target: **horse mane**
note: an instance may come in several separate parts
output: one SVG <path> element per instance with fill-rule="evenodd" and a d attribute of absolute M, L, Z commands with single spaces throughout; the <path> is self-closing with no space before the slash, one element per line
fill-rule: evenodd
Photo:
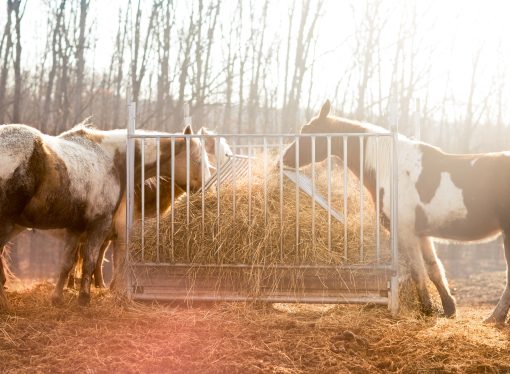
<path fill-rule="evenodd" d="M 97 130 L 97 128 L 92 121 L 92 116 L 89 116 L 79 123 L 75 125 L 70 129 L 65 131 L 57 136 L 64 137 L 75 134 L 79 134 L 83 132 L 88 132 L 91 130 Z"/>
<path fill-rule="evenodd" d="M 391 160 L 393 148 L 392 145 L 392 137 L 386 136 L 368 136 L 365 146 L 364 165 L 366 171 L 375 177 L 377 171 L 379 181 L 389 181 L 391 174 Z M 366 122 L 359 122 L 360 127 L 364 129 L 369 133 L 380 133 L 389 134 L 388 130 L 380 126 Z M 408 139 L 402 135 L 399 134 L 399 144 Z"/>

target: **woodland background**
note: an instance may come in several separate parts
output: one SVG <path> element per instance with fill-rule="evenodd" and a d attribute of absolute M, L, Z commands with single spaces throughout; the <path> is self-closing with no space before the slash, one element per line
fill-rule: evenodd
<path fill-rule="evenodd" d="M 508 149 L 508 68 L 504 30 L 499 34 L 482 34 L 485 28 L 490 29 L 490 18 L 472 21 L 471 27 L 481 33 L 480 38 L 464 41 L 455 30 L 440 32 L 442 2 L 426 2 L 375 0 L 340 2 L 324 0 L 268 1 L 195 0 L 191 1 L 155 0 L 129 0 L 113 2 L 116 8 L 105 15 L 103 10 L 112 6 L 101 0 L 5 0 L 0 5 L 0 123 L 25 123 L 56 135 L 91 115 L 99 129 L 124 128 L 127 121 L 127 91 L 138 104 L 138 127 L 178 132 L 182 128 L 184 104 L 189 104 L 194 127 L 206 126 L 224 133 L 293 133 L 315 113 L 326 98 L 332 99 L 336 114 L 388 126 L 389 97 L 397 97 L 400 132 L 414 136 L 419 122 L 421 139 L 453 152 L 476 152 Z M 33 234 L 21 236 L 13 245 L 12 261 L 18 274 L 29 268 L 32 275 L 43 277 L 59 258 L 51 250 L 59 244 Z M 491 249 L 487 259 L 496 263 L 502 259 L 499 250 Z M 443 256 L 460 256 L 458 246 L 450 246 Z M 465 57 L 459 64 L 455 56 L 460 44 Z M 112 34 L 101 34 L 103 23 L 110 23 Z M 501 2 L 489 2 L 497 14 Z M 39 275 L 32 266 L 42 265 Z M 462 18 L 462 1 L 457 14 Z M 457 87 L 460 69 L 461 90 Z"/>

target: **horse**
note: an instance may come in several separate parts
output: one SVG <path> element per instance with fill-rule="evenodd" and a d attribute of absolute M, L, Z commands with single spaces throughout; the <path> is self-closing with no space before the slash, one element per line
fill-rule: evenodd
<path fill-rule="evenodd" d="M 198 132 L 206 153 L 208 161 L 208 167 L 204 172 L 205 182 L 217 168 L 219 159 L 219 165 L 224 164 L 233 153 L 225 138 L 219 137 L 218 142 L 215 141 L 216 133 L 203 127 Z M 126 248 L 124 240 L 124 228 L 121 230 L 116 230 L 115 237 L 113 241 L 113 254 L 114 276 L 110 285 L 110 290 L 122 292 L 125 290 L 125 267 L 123 261 L 125 258 Z M 144 211 L 145 217 L 155 217 L 157 213 L 157 196 L 156 179 L 146 180 L 145 186 L 144 201 Z M 160 214 L 166 214 L 171 208 L 171 182 L 169 185 L 168 180 L 160 180 Z M 140 220 L 142 216 L 141 207 L 141 189 L 135 188 L 134 220 Z M 174 186 L 174 200 L 185 193 L 187 189 Z M 125 217 L 125 211 L 121 211 L 120 214 Z M 218 143 L 218 148 L 215 147 Z"/>
<path fill-rule="evenodd" d="M 46 229 L 65 229 L 65 250 L 64 259 L 51 301 L 55 304 L 61 303 L 63 287 L 75 259 L 75 253 L 78 243 L 82 242 L 84 255 L 81 284 L 78 300 L 79 305 L 87 305 L 90 301 L 90 279 L 95 266 L 99 247 L 111 233 L 113 226 L 125 226 L 125 219 L 118 213 L 120 205 L 125 203 L 127 134 L 126 130 L 103 131 L 81 124 L 57 136 L 46 135 L 34 128 L 24 125 L 0 125 L 0 250 L 14 236 L 27 228 Z M 155 142 L 145 142 L 144 166 L 140 161 L 141 140 L 135 139 L 135 180 L 140 180 L 143 166 L 147 179 L 156 175 L 158 156 L 161 163 L 169 163 L 173 156 L 175 165 L 174 183 L 185 188 L 188 181 L 191 192 L 197 190 L 202 186 L 202 158 L 207 163 L 207 156 L 202 157 L 202 145 L 198 138 L 189 138 L 188 145 L 185 136 L 174 139 L 174 152 L 172 153 L 171 138 L 160 138 L 159 154 Z M 8 303 L 2 286 L 0 290 L 0 307 L 6 308 Z M 190 157 L 189 181 L 186 170 L 186 157 Z M 194 134 L 189 126 L 182 131 L 184 135 Z M 169 176 L 165 167 L 161 176 Z M 147 132 L 149 134 L 160 135 L 165 133 Z"/>
<path fill-rule="evenodd" d="M 467 242 L 489 240 L 502 233 L 504 238 L 505 255 L 508 269 L 510 265 L 510 197 L 508 184 L 510 180 L 510 153 L 506 152 L 479 154 L 449 154 L 434 146 L 398 135 L 398 246 L 409 258 L 412 279 L 416 285 L 423 312 L 432 313 L 432 304 L 426 285 L 427 271 L 440 296 L 444 313 L 448 317 L 456 317 L 456 302 L 451 294 L 442 264 L 436 254 L 433 239 Z M 388 131 L 381 127 L 329 115 L 331 104 L 326 100 L 318 115 L 301 128 L 301 134 L 320 133 L 384 133 Z M 363 141 L 364 159 L 363 183 L 375 202 L 376 190 L 375 171 L 377 160 L 376 142 L 373 137 L 365 137 Z M 390 164 L 379 168 L 380 180 L 380 207 L 382 222 L 388 227 L 390 220 Z M 500 323 L 504 322 L 510 306 L 510 273 L 507 269 L 507 285 L 496 307 L 486 321 Z M 347 167 L 360 178 L 360 140 L 349 136 L 347 143 Z M 312 163 L 311 137 L 299 137 L 299 167 Z M 290 167 L 296 167 L 296 141 L 287 147 L 283 156 L 283 163 Z M 315 161 L 320 162 L 327 157 L 324 137 L 316 137 Z M 343 139 L 333 138 L 331 146 L 332 155 L 343 159 Z M 380 139 L 381 152 L 391 152 L 391 144 Z M 379 160 L 381 167 L 385 160 Z"/>
<path fill-rule="evenodd" d="M 205 171 L 205 180 L 207 180 L 216 169 L 219 160 L 220 165 L 225 163 L 233 153 L 227 141 L 224 137 L 218 137 L 215 132 L 202 126 L 196 134 L 202 135 L 201 139 L 208 157 L 209 165 L 208 170 Z M 122 287 L 117 280 L 118 276 L 119 264 L 125 255 L 123 246 L 117 244 L 119 234 L 124 236 L 124 232 L 116 232 L 113 230 L 110 237 L 102 244 L 100 250 L 94 273 L 94 280 L 96 288 L 102 288 L 106 286 L 102 275 L 102 266 L 106 250 L 111 246 L 114 248 L 114 276 L 110 287 L 115 290 Z M 155 217 L 157 214 L 157 178 L 151 178 L 144 181 L 144 184 L 136 183 L 134 191 L 134 200 L 133 221 L 140 220 L 142 216 L 141 191 L 144 187 L 144 217 Z M 171 209 L 172 197 L 172 182 L 171 178 L 161 177 L 159 181 L 159 210 L 160 214 L 165 214 Z M 185 189 L 181 188 L 177 185 L 174 185 L 174 201 L 186 192 Z M 68 283 L 69 288 L 74 288 L 74 271 L 71 271 Z"/>

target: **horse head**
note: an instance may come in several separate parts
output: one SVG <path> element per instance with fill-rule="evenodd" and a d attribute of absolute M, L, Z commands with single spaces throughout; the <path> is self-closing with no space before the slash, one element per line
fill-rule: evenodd
<path fill-rule="evenodd" d="M 342 136 L 331 136 L 331 148 L 328 155 L 328 138 L 327 134 L 356 134 L 374 132 L 380 133 L 387 131 L 382 128 L 352 120 L 336 117 L 330 115 L 331 108 L 331 104 L 328 99 L 323 105 L 318 115 L 302 127 L 300 133 L 304 136 L 300 136 L 287 147 L 283 155 L 283 162 L 285 166 L 294 168 L 308 166 L 312 161 L 321 162 L 330 155 L 343 159 L 344 155 L 344 145 L 346 146 L 347 158 L 349 162 L 349 167 L 359 166 L 360 154 L 360 139 L 354 136 L 349 136 L 343 139 Z M 313 143 L 315 143 L 315 157 L 313 157 Z"/>
<path fill-rule="evenodd" d="M 215 132 L 204 127 L 202 127 L 198 132 L 198 134 L 202 135 L 202 140 L 204 144 L 205 149 L 208 155 L 209 160 L 213 171 L 217 166 L 219 160 L 219 165 L 224 164 L 233 153 L 227 141 L 224 137 L 219 137 Z"/>
<path fill-rule="evenodd" d="M 188 184 L 191 192 L 194 192 L 201 188 L 202 182 L 208 180 L 211 176 L 209 159 L 203 143 L 200 138 L 195 136 L 190 125 L 187 125 L 183 131 L 185 137 L 181 138 L 175 138 L 174 153 L 173 161 L 174 167 L 174 183 L 186 192 Z M 166 149 L 171 151 L 171 139 L 166 139 Z"/>
<path fill-rule="evenodd" d="M 283 161 L 284 165 L 293 168 L 306 166 L 312 162 L 312 137 L 308 135 L 306 136 L 300 136 L 286 148 L 283 157 Z M 331 104 L 328 99 L 323 105 L 318 115 L 315 117 L 301 128 L 300 134 L 308 134 L 329 133 L 332 129 L 332 122 L 335 120 L 329 116 L 331 108 Z M 315 150 L 315 161 L 319 162 L 323 160 L 327 157 L 327 147 L 326 140 L 323 136 L 316 139 Z"/>

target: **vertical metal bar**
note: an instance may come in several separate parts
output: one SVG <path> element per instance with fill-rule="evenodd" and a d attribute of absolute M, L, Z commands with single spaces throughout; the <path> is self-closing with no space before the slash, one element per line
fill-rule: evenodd
<path fill-rule="evenodd" d="M 376 258 L 378 264 L 380 260 L 380 196 L 379 173 L 379 136 L 376 136 L 375 140 L 376 148 L 375 152 L 376 156 L 375 174 L 376 192 Z M 382 161 L 387 163 L 387 160 Z"/>
<path fill-rule="evenodd" d="M 331 203 L 331 136 L 327 136 L 327 192 L 328 214 L 328 230 L 327 234 L 328 238 L 328 251 L 331 251 L 331 208 L 332 210 Z"/>
<path fill-rule="evenodd" d="M 156 140 L 156 185 L 156 227 L 157 235 L 156 244 L 157 252 L 156 258 L 157 256 L 157 262 L 160 262 L 160 140 L 159 136 Z"/>
<path fill-rule="evenodd" d="M 186 148 L 186 224 L 189 225 L 190 217 L 189 211 L 190 205 L 190 140 L 189 136 L 185 136 Z M 187 259 L 189 262 L 190 258 L 190 255 L 189 240 L 186 240 L 187 245 L 186 246 Z"/>
<path fill-rule="evenodd" d="M 399 274 L 398 263 L 398 168 L 398 122 L 396 96 L 395 94 L 390 105 L 391 114 L 390 112 L 393 145 L 392 154 L 392 183 L 391 216 L 392 260 L 393 274 L 390 285 L 390 294 L 389 307 L 393 315 L 394 314 L 398 313 L 399 306 L 398 293 L 398 278 Z"/>
<path fill-rule="evenodd" d="M 175 203 L 174 205 L 175 199 L 175 139 L 173 136 L 171 139 L 171 253 L 172 263 L 174 260 L 174 255 L 175 251 L 174 244 L 174 233 L 175 207 Z"/>
<path fill-rule="evenodd" d="M 347 261 L 348 255 L 348 232 L 347 228 L 348 222 L 348 161 L 347 157 L 348 157 L 347 147 L 348 147 L 347 137 L 345 134 L 343 137 L 343 165 L 344 181 L 343 186 L 344 208 L 344 257 Z"/>
<path fill-rule="evenodd" d="M 205 173 L 205 168 L 209 166 L 206 161 L 207 157 L 205 146 L 205 142 L 206 138 L 205 139 L 203 135 L 200 140 L 201 146 L 201 212 L 202 234 L 202 238 L 205 234 Z"/>
<path fill-rule="evenodd" d="M 280 218 L 280 259 L 283 261 L 284 254 L 283 249 L 284 251 L 283 234 L 283 192 L 284 194 L 283 187 L 283 151 L 282 153 L 283 147 L 283 139 L 280 135 L 279 140 L 279 156 L 280 154 L 279 161 L 279 186 Z"/>
<path fill-rule="evenodd" d="M 125 259 L 125 263 L 128 267 L 130 264 L 130 234 L 133 222 L 133 210 L 134 188 L 134 179 L 135 175 L 134 171 L 135 167 L 135 141 L 134 137 L 136 130 L 136 103 L 131 101 L 128 105 L 128 121 L 126 147 L 126 161 L 127 165 L 126 176 L 126 223 L 125 242 L 126 248 Z M 132 282 L 132 278 L 129 271 L 127 278 L 127 295 L 131 300 L 133 291 Z"/>
<path fill-rule="evenodd" d="M 360 261 L 363 261 L 364 257 L 364 145 L 365 137 L 361 136 L 359 137 L 360 149 Z"/>
<path fill-rule="evenodd" d="M 311 157 L 312 165 L 311 163 L 312 175 L 312 197 L 311 201 L 312 205 L 312 228 L 311 226 L 312 232 L 312 248 L 315 249 L 316 242 L 315 233 L 315 182 L 316 174 L 315 159 L 316 137 L 312 135 L 311 140 L 311 153 L 312 159 Z"/>
<path fill-rule="evenodd" d="M 146 260 L 145 259 L 145 202 L 145 146 L 145 139 L 143 138 L 139 140 L 141 140 L 141 150 L 140 148 L 141 156 L 141 178 L 140 182 L 141 190 L 141 194 L 140 198 L 141 204 L 141 231 L 142 253 L 142 261 Z"/>
<path fill-rule="evenodd" d="M 251 225 L 252 201 L 252 157 L 251 159 L 252 153 L 251 138 L 249 139 L 248 150 L 248 202 L 248 219 L 249 225 Z"/>
<path fill-rule="evenodd" d="M 219 137 L 216 135 L 214 138 L 215 145 L 216 171 L 217 175 L 216 184 L 216 194 L 217 210 L 216 214 L 217 228 L 216 234 L 219 234 L 221 225 L 220 220 L 221 216 L 220 215 L 220 196 L 221 174 L 221 169 L 220 150 L 220 146 Z M 216 239 L 216 243 L 220 242 Z"/>
<path fill-rule="evenodd" d="M 295 200 L 296 204 L 296 220 L 295 218 L 296 225 L 296 229 L 295 233 L 296 239 L 296 259 L 299 253 L 299 239 L 300 233 L 299 224 L 300 198 L 299 183 L 296 183 L 295 196 L 296 196 Z M 295 136 L 295 156 L 296 174 L 296 178 L 299 182 L 300 175 L 299 168 L 299 136 Z"/>
<path fill-rule="evenodd" d="M 236 168 L 236 164 L 237 158 L 233 157 L 231 163 L 232 161 L 232 176 L 233 202 L 233 219 L 235 222 L 236 216 L 236 181 L 237 177 L 236 172 L 237 174 Z M 237 137 L 233 138 L 233 148 L 235 151 L 236 147 L 237 143 Z"/>
<path fill-rule="evenodd" d="M 264 176 L 263 180 L 264 188 L 264 228 L 268 227 L 267 226 L 267 182 L 268 176 L 267 153 L 268 151 L 267 140 L 265 136 L 263 139 L 263 166 Z"/>

